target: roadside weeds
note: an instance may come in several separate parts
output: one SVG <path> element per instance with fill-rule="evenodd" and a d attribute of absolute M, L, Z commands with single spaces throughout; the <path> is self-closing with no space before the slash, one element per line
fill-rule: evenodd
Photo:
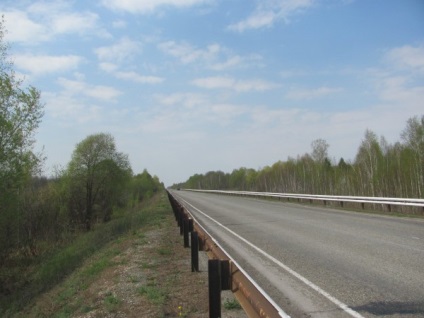
<path fill-rule="evenodd" d="M 18 317 L 76 317 L 83 318 L 106 317 L 209 317 L 208 308 L 208 286 L 207 271 L 204 266 L 199 273 L 191 273 L 190 249 L 185 249 L 170 207 L 164 194 L 155 205 L 146 212 L 150 221 L 138 229 L 115 240 L 86 260 L 81 267 L 56 287 L 37 298 L 34 304 L 24 310 Z M 231 293 L 225 292 L 223 296 L 222 317 L 235 318 L 246 316 L 243 310 L 239 308 Z M 200 253 L 203 264 L 207 262 L 206 253 Z"/>

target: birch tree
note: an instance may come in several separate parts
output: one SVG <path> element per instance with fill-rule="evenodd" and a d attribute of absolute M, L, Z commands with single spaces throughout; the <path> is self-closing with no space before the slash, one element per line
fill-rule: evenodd
<path fill-rule="evenodd" d="M 424 196 L 423 195 L 424 187 L 424 114 L 421 118 L 417 117 L 410 118 L 407 122 L 407 126 L 400 136 L 405 141 L 406 145 L 410 148 L 413 154 L 413 162 L 416 179 L 411 183 L 415 184 L 415 190 L 413 195 L 420 197 Z"/>

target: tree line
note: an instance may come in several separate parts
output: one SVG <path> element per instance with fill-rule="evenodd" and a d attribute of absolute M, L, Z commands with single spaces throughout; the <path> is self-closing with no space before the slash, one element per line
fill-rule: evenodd
<path fill-rule="evenodd" d="M 107 133 L 101 133 L 90 135 L 77 144 L 67 166 L 57 171 L 55 176 L 50 178 L 43 177 L 41 173 L 45 157 L 40 153 L 34 152 L 35 133 L 42 120 L 44 106 L 40 99 L 40 92 L 32 86 L 24 87 L 23 82 L 17 78 L 11 61 L 8 56 L 8 45 L 4 40 L 5 32 L 3 19 L 0 23 L 0 267 L 17 256 L 34 257 L 50 248 L 71 240 L 80 233 L 91 231 L 96 224 L 110 221 L 139 203 L 164 187 L 157 177 L 153 177 L 145 170 L 140 174 L 134 175 L 127 155 L 118 151 L 113 136 Z M 2 291 L 2 277 L 0 277 L 0 295 Z"/>
<path fill-rule="evenodd" d="M 328 154 L 329 144 L 323 139 L 314 140 L 311 144 L 311 152 L 293 158 L 289 157 L 286 161 L 279 161 L 271 165 L 257 170 L 242 167 L 234 170 L 230 173 L 225 173 L 221 171 L 211 171 L 204 174 L 196 174 L 192 176 L 185 182 L 172 186 L 177 188 L 212 189 L 275 192 L 313 194 L 391 197 L 424 198 L 424 115 L 410 118 L 400 136 L 400 141 L 390 145 L 384 137 L 378 137 L 371 129 L 366 131 L 353 161 L 346 161 L 342 158 L 338 161 L 330 159 Z"/>

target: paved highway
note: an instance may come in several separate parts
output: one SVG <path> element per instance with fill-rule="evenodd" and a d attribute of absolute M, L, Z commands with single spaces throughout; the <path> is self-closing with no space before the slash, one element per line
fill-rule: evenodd
<path fill-rule="evenodd" d="M 205 227 L 280 306 L 293 317 L 424 317 L 424 220 L 408 219 L 374 215 L 295 204 L 239 197 L 181 191 L 172 191 L 173 195 L 189 209 L 199 223 Z"/>

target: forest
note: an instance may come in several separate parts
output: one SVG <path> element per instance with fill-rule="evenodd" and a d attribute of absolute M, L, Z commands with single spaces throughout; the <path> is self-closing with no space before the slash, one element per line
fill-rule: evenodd
<path fill-rule="evenodd" d="M 339 195 L 410 198 L 424 198 L 424 115 L 410 118 L 400 136 L 400 141 L 390 145 L 383 136 L 379 138 L 371 129 L 366 131 L 353 161 L 338 160 L 330 159 L 328 154 L 329 144 L 324 139 L 317 139 L 311 142 L 311 152 L 293 158 L 289 157 L 286 161 L 279 161 L 271 165 L 257 170 L 242 167 L 234 170 L 230 173 L 225 173 L 221 171 L 211 171 L 204 174 L 196 174 L 192 176 L 185 182 L 173 185 L 174 188 L 234 190 L 308 194 Z"/>
<path fill-rule="evenodd" d="M 137 225 L 138 211 L 141 204 L 163 189 L 163 185 L 156 176 L 152 176 L 145 170 L 141 173 L 134 175 L 127 155 L 118 151 L 113 135 L 106 133 L 90 134 L 76 145 L 67 165 L 57 170 L 54 175 L 47 178 L 42 175 L 44 155 L 34 151 L 35 135 L 44 115 L 44 106 L 41 101 L 39 90 L 32 86 L 24 87 L 23 83 L 15 74 L 12 63 L 8 55 L 9 46 L 4 41 L 4 21 L 0 21 L 0 300 L 32 282 L 40 282 L 40 287 L 32 290 L 41 290 L 73 269 L 87 255 L 118 234 L 124 233 Z M 31 273 L 42 261 L 51 258 L 50 268 L 34 278 Z"/>

